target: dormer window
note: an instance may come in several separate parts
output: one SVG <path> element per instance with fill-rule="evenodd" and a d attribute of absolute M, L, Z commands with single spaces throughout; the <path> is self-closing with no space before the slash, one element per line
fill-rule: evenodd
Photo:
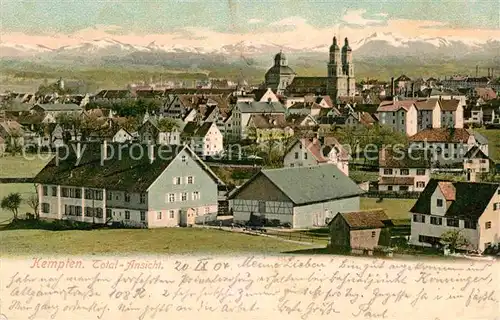
<path fill-rule="evenodd" d="M 443 199 L 437 199 L 437 204 L 436 202 L 437 207 L 443 207 Z"/>

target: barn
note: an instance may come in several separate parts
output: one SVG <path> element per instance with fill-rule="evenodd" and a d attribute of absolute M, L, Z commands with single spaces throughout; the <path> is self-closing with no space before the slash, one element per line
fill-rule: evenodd
<path fill-rule="evenodd" d="M 240 187 L 233 192 L 229 197 L 235 223 L 246 224 L 253 217 L 257 216 L 268 221 L 279 222 L 279 225 L 287 225 L 293 228 L 301 228 L 324 227 L 339 212 L 345 212 L 358 211 L 360 207 L 360 195 L 364 193 L 351 179 L 344 174 L 333 164 L 322 164 L 317 166 L 299 167 L 290 167 L 275 169 L 264 169 L 260 171 Z"/>

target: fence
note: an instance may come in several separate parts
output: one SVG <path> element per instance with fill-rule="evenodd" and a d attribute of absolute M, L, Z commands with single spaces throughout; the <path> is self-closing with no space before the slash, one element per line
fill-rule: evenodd
<path fill-rule="evenodd" d="M 299 231 L 289 231 L 291 232 L 274 230 L 267 229 L 266 234 L 278 237 L 283 239 L 301 242 L 305 242 L 323 244 L 327 245 L 329 238 L 329 233 L 324 236 L 319 236 L 311 234 L 307 234 L 303 232 Z"/>
<path fill-rule="evenodd" d="M 365 197 L 372 198 L 388 198 L 407 199 L 418 199 L 421 193 L 420 192 L 410 191 L 378 191 L 372 190 L 374 191 L 370 191 L 366 192 L 363 196 Z"/>

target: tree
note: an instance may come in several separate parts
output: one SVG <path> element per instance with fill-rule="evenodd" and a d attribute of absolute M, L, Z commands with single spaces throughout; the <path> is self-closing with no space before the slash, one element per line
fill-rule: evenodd
<path fill-rule="evenodd" d="M 65 142 L 69 142 L 67 140 L 72 137 L 76 139 L 80 132 L 82 121 L 81 117 L 71 113 L 61 113 L 56 116 L 56 121 L 60 124 L 63 131 L 63 137 L 65 138 Z"/>
<path fill-rule="evenodd" d="M 171 132 L 175 129 L 178 129 L 179 127 L 178 123 L 173 119 L 171 118 L 163 118 L 158 121 L 158 127 L 161 132 Z"/>
<path fill-rule="evenodd" d="M 9 134 L 10 136 L 6 139 L 7 145 L 7 149 L 12 155 L 16 155 L 19 151 L 20 153 L 22 148 L 21 143 L 21 139 L 23 136 L 21 130 L 17 129 L 12 129 Z"/>
<path fill-rule="evenodd" d="M 467 238 L 462 234 L 461 230 L 451 230 L 446 232 L 441 235 L 441 244 L 447 246 L 450 251 L 455 253 L 456 249 L 462 249 L 468 247 L 470 244 Z"/>
<path fill-rule="evenodd" d="M 38 209 L 39 205 L 39 199 L 37 195 L 36 194 L 32 194 L 26 201 L 27 205 L 33 210 L 33 213 L 36 219 L 39 219 L 39 213 Z"/>
<path fill-rule="evenodd" d="M 13 220 L 18 220 L 18 212 L 21 202 L 22 199 L 20 194 L 18 193 L 10 193 L 1 200 L 0 206 L 2 209 L 11 211 L 13 214 Z"/>

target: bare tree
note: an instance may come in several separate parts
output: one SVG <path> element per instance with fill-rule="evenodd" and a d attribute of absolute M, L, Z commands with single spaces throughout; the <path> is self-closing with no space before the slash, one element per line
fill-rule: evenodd
<path fill-rule="evenodd" d="M 31 194 L 26 200 L 27 205 L 33 210 L 33 213 L 36 219 L 39 219 L 39 209 L 38 211 L 39 203 L 39 199 L 37 195 L 35 194 Z"/>

